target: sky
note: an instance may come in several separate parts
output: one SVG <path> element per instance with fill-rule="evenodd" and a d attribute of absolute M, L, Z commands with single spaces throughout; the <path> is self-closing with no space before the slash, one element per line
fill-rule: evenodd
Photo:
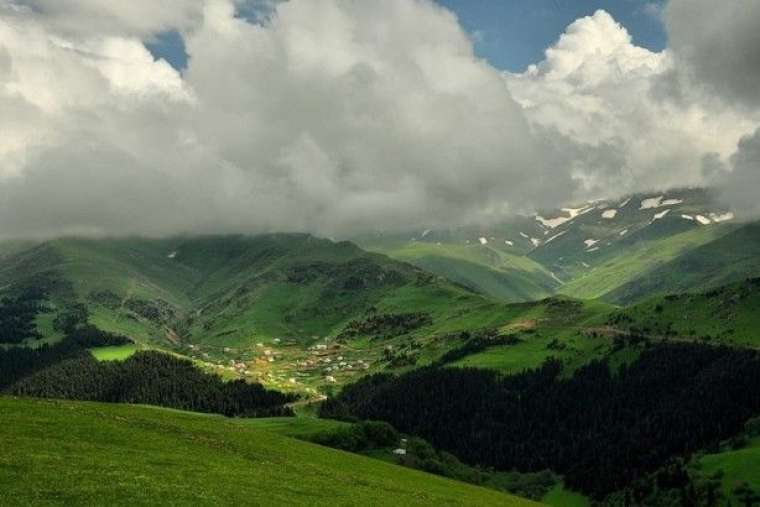
<path fill-rule="evenodd" d="M 439 0 L 440 4 L 452 10 L 457 16 L 464 29 L 474 36 L 476 53 L 498 68 L 515 72 L 523 72 L 528 65 L 540 61 L 546 48 L 553 44 L 568 25 L 579 18 L 590 15 L 603 8 L 628 29 L 636 45 L 655 51 L 660 51 L 666 47 L 667 38 L 664 24 L 660 16 L 664 1 L 625 0 Z"/>
<path fill-rule="evenodd" d="M 690 185 L 711 186 L 741 217 L 760 214 L 756 197 L 760 189 L 760 3 L 754 1 L 669 0 L 658 3 L 635 0 L 383 0 L 185 0 L 109 2 L 98 0 L 0 0 L 0 237 L 46 237 L 71 234 L 96 235 L 303 231 L 331 235 L 378 229 L 400 229 L 492 223 L 511 215 L 597 198 Z"/>
<path fill-rule="evenodd" d="M 629 30 L 635 44 L 654 51 L 662 51 L 666 46 L 667 36 L 661 15 L 665 0 L 648 1 L 641 0 L 437 0 L 439 4 L 455 13 L 461 25 L 472 36 L 476 54 L 497 68 L 514 72 L 522 72 L 531 64 L 541 60 L 545 49 L 555 42 L 566 26 L 579 18 L 591 15 L 599 9 L 604 9 Z M 187 66 L 187 54 L 181 37 L 175 30 L 161 34 L 146 45 L 155 57 L 164 58 L 180 71 Z M 267 4 L 260 2 L 249 2 L 241 6 L 238 15 L 255 21 L 262 12 L 268 12 Z"/>

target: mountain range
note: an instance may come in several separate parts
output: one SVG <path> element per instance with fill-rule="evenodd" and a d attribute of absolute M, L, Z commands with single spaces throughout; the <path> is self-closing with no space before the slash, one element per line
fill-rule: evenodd
<path fill-rule="evenodd" d="M 595 201 L 490 225 L 446 229 L 424 228 L 402 233 L 371 232 L 338 240 L 322 239 L 305 233 L 161 238 L 61 238 L 42 241 L 7 241 L 0 243 L 0 352 L 38 351 L 40 363 L 9 377 L 6 393 L 67 393 L 75 399 L 93 399 L 72 383 L 72 370 L 96 385 L 114 372 L 91 361 L 124 362 L 118 378 L 156 374 L 154 352 L 165 353 L 228 381 L 256 383 L 302 398 L 291 406 L 300 412 L 374 375 L 401 375 L 442 370 L 481 371 L 518 378 L 558 360 L 561 378 L 576 378 L 601 361 L 622 373 L 669 343 L 753 351 L 759 348 L 757 310 L 760 299 L 760 224 L 736 217 L 704 189 L 681 189 Z M 493 488 L 525 494 L 558 505 L 578 500 L 555 479 L 522 489 L 534 476 L 519 474 L 521 486 L 493 486 L 505 478 L 490 478 Z M 98 400 L 144 399 L 145 391 L 100 394 Z M 445 464 L 434 465 L 470 477 L 473 463 Z M 72 363 L 71 347 L 76 353 L 85 346 L 93 355 Z M 48 406 L 29 407 L 57 418 Z M 196 403 L 177 398 L 171 407 Z M 448 447 L 429 433 L 444 452 Z M 321 440 L 342 442 L 343 435 Z M 86 414 L 89 408 L 71 408 Z"/>

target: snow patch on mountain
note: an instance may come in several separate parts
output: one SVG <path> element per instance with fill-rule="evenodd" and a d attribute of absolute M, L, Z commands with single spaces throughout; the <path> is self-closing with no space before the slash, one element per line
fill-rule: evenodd
<path fill-rule="evenodd" d="M 584 242 L 586 248 L 590 248 L 599 243 L 599 240 L 591 239 L 586 239 Z"/>
<path fill-rule="evenodd" d="M 177 251 L 173 251 L 167 255 L 167 258 L 172 259 L 176 258 L 176 257 L 178 253 Z"/>
<path fill-rule="evenodd" d="M 697 221 L 698 222 L 703 225 L 707 225 L 711 224 L 711 220 L 708 218 L 702 215 L 698 215 L 695 217 Z"/>
<path fill-rule="evenodd" d="M 537 247 L 541 245 L 541 240 L 536 238 L 530 238 L 530 240 L 534 247 Z"/>
<path fill-rule="evenodd" d="M 657 197 L 648 198 L 641 201 L 639 210 L 654 209 L 660 206 L 664 196 L 661 195 Z"/>
<path fill-rule="evenodd" d="M 523 232 L 520 232 L 520 236 L 526 239 L 529 239 L 529 236 Z"/>
<path fill-rule="evenodd" d="M 535 216 L 536 220 L 541 223 L 546 228 L 553 229 L 565 223 L 571 219 L 571 217 L 564 217 L 562 216 L 551 219 L 547 219 L 541 216 Z"/>
<path fill-rule="evenodd" d="M 660 196 L 648 198 L 641 201 L 639 210 L 654 209 L 667 206 L 673 206 L 678 205 L 683 203 L 684 201 L 680 199 L 665 199 L 665 195 L 660 195 Z"/>
<path fill-rule="evenodd" d="M 565 230 L 549 238 L 545 241 L 545 244 L 547 244 L 558 238 L 562 236 L 568 232 L 569 231 Z"/>
<path fill-rule="evenodd" d="M 480 244 L 483 245 L 487 245 L 488 243 L 488 239 L 484 237 L 480 237 L 479 240 Z"/>
<path fill-rule="evenodd" d="M 695 220 L 693 216 L 691 215 L 683 214 L 682 213 L 681 218 L 686 220 L 693 221 Z"/>
<path fill-rule="evenodd" d="M 618 209 L 621 209 L 625 207 L 631 202 L 632 198 L 628 198 L 620 204 L 619 203 Z"/>
<path fill-rule="evenodd" d="M 667 209 L 659 213 L 656 213 L 650 223 L 652 223 L 656 221 L 665 217 L 671 210 L 669 209 Z"/>
<path fill-rule="evenodd" d="M 550 229 L 554 229 L 574 219 L 579 216 L 596 209 L 596 206 L 585 206 L 587 207 L 575 208 L 562 208 L 561 211 L 568 214 L 565 216 L 561 215 L 555 218 L 548 219 L 538 215 L 534 218 L 544 226 Z"/>
<path fill-rule="evenodd" d="M 505 240 L 505 244 L 509 246 L 514 246 L 514 242 L 509 240 Z"/>
<path fill-rule="evenodd" d="M 733 220 L 735 217 L 734 213 L 730 212 L 724 213 L 710 213 L 709 216 L 711 220 L 715 223 L 719 223 L 727 221 Z"/>
<path fill-rule="evenodd" d="M 603 210 L 602 216 L 603 218 L 608 219 L 614 219 L 619 211 L 616 209 L 608 209 L 604 211 Z"/>

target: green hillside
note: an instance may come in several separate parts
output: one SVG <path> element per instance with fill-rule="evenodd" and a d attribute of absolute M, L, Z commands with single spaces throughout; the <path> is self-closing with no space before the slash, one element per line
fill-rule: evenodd
<path fill-rule="evenodd" d="M 90 323 L 106 331 L 128 335 L 141 349 L 154 348 L 191 358 L 203 368 L 229 378 L 247 378 L 279 389 L 318 394 L 368 373 L 388 370 L 400 371 L 436 362 L 449 352 L 470 345 L 471 338 L 489 329 L 517 339 L 509 343 L 497 340 L 451 360 L 447 364 L 493 368 L 507 373 L 538 365 L 548 357 L 559 357 L 570 369 L 609 352 L 613 340 L 609 333 L 598 332 L 614 309 L 606 304 L 579 300 L 601 300 L 627 304 L 644 300 L 651 295 L 698 290 L 760 274 L 760 225 L 739 226 L 731 221 L 701 225 L 680 215 L 711 217 L 709 200 L 699 191 L 679 191 L 654 197 L 633 196 L 620 202 L 593 203 L 564 212 L 575 218 L 523 218 L 490 229 L 474 228 L 416 233 L 413 237 L 381 235 L 363 239 L 366 244 L 387 254 L 367 252 L 352 243 L 319 239 L 306 234 L 110 239 L 62 239 L 39 243 L 7 243 L 0 258 L 0 295 L 12 297 L 32 287 L 44 288 L 48 294 L 33 319 L 38 335 L 22 340 L 22 345 L 34 347 L 63 338 L 61 323 L 67 315 L 84 315 Z M 104 359 L 124 357 L 128 350 L 97 352 Z M 585 246 L 583 236 L 608 239 L 591 248 Z M 694 333 L 715 335 L 720 331 L 705 325 Z M 671 212 L 653 221 L 651 217 L 662 208 Z M 545 264 L 565 276 L 563 284 Z M 656 208 L 644 206 L 651 198 L 660 203 Z M 617 212 L 612 220 L 603 215 L 611 208 Z M 677 328 L 679 334 L 690 335 L 692 328 Z M 504 300 L 539 302 L 505 304 Z M 617 229 L 630 230 L 622 237 Z"/>
<path fill-rule="evenodd" d="M 368 253 L 349 243 L 336 243 L 306 235 L 238 236 L 158 240 L 136 239 L 101 240 L 63 239 L 42 244 L 9 257 L 0 266 L 0 281 L 7 290 L 48 277 L 53 307 L 69 304 L 74 300 L 86 303 L 91 309 L 95 322 L 110 330 L 131 333 L 144 326 L 143 338 L 160 329 L 176 333 L 166 343 L 187 337 L 196 343 L 231 347 L 252 345 L 256 340 L 287 339 L 308 343 L 314 336 L 324 337 L 338 332 L 346 322 L 373 307 L 394 310 L 401 304 L 413 303 L 416 309 L 441 314 L 440 299 L 445 296 L 449 305 L 472 307 L 486 303 L 485 299 L 411 266 L 377 254 Z"/>
<path fill-rule="evenodd" d="M 725 498 L 734 499 L 737 505 L 742 505 L 743 497 L 742 490 L 748 488 L 754 492 L 757 502 L 757 495 L 760 495 L 760 437 L 749 439 L 743 447 L 736 449 L 731 449 L 716 453 L 703 455 L 696 462 L 696 466 L 703 475 L 716 478 L 720 481 L 722 492 Z"/>
<path fill-rule="evenodd" d="M 486 346 L 470 351 L 464 342 L 461 350 L 466 353 L 445 363 L 452 366 L 494 369 L 507 374 L 516 373 L 528 368 L 538 367 L 548 358 L 553 357 L 562 360 L 568 372 L 585 364 L 592 359 L 603 357 L 611 352 L 612 342 L 611 337 L 593 332 L 605 323 L 614 307 L 595 301 L 581 301 L 563 297 L 556 297 L 537 302 L 510 305 L 509 309 L 513 312 L 510 321 L 499 329 L 500 335 L 512 338 L 502 344 L 497 338 L 491 346 L 485 341 Z"/>
<path fill-rule="evenodd" d="M 554 293 L 560 282 L 544 267 L 527 257 L 495 248 L 488 245 L 470 245 L 440 244 L 424 242 L 413 242 L 377 250 L 394 258 L 411 263 L 432 273 L 447 277 L 451 280 L 494 297 L 507 301 L 525 301 L 541 299 Z"/>
<path fill-rule="evenodd" d="M 636 287 L 654 279 L 654 272 L 661 270 L 663 266 L 694 249 L 705 245 L 730 231 L 725 227 L 695 228 L 669 236 L 652 238 L 634 235 L 625 242 L 598 254 L 594 264 L 570 280 L 558 290 L 562 293 L 581 298 L 603 298 L 613 301 L 634 300 L 646 293 L 642 292 L 623 297 L 624 287 Z M 677 278 L 678 274 L 672 273 L 671 279 Z"/>
<path fill-rule="evenodd" d="M 62 239 L 43 243 L 12 254 L 0 263 L 0 286 L 4 295 L 15 296 L 31 289 L 44 289 L 48 293 L 34 321 L 41 338 L 22 341 L 27 347 L 62 339 L 61 321 L 73 314 L 104 330 L 129 336 L 143 348 L 156 348 L 194 358 L 199 365 L 229 378 L 250 377 L 277 387 L 304 391 L 331 383 L 340 383 L 368 370 L 384 369 L 391 360 L 397 365 L 412 366 L 431 338 L 465 330 L 503 325 L 510 317 L 502 304 L 409 264 L 375 253 L 369 253 L 348 242 L 335 242 L 300 234 L 277 234 L 258 236 L 230 236 L 163 239 Z M 380 326 L 348 337 L 342 334 L 347 324 Z M 386 348 L 395 348 L 389 357 Z"/>
<path fill-rule="evenodd" d="M 742 282 L 701 292 L 653 297 L 639 304 L 615 312 L 608 321 L 614 326 L 640 334 L 672 339 L 702 340 L 711 342 L 754 347 L 760 347 L 760 279 L 756 278 Z"/>
<path fill-rule="evenodd" d="M 609 299 L 623 302 L 640 300 L 653 295 L 680 292 L 693 291 L 721 286 L 753 277 L 760 276 L 760 223 L 750 223 L 696 247 L 649 271 L 644 276 L 621 285 L 609 293 Z"/>
<path fill-rule="evenodd" d="M 217 417 L 135 406 L 23 400 L 0 398 L 3 423 L 0 427 L 0 443 L 4 451 L 0 456 L 0 502 L 4 505 L 74 504 L 147 505 L 165 504 L 224 505 L 404 505 L 536 505 L 528 501 L 375 460 L 322 447 L 283 436 L 252 425 Z"/>

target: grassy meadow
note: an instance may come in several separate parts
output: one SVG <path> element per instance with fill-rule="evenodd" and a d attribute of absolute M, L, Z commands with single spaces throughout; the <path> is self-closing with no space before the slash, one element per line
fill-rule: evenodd
<path fill-rule="evenodd" d="M 254 423 L 146 407 L 89 403 L 0 398 L 0 448 L 0 505 L 96 504 L 103 505 L 358 505 L 417 505 L 530 506 L 532 502 L 364 457 L 322 447 L 287 437 L 270 430 L 278 423 Z"/>

